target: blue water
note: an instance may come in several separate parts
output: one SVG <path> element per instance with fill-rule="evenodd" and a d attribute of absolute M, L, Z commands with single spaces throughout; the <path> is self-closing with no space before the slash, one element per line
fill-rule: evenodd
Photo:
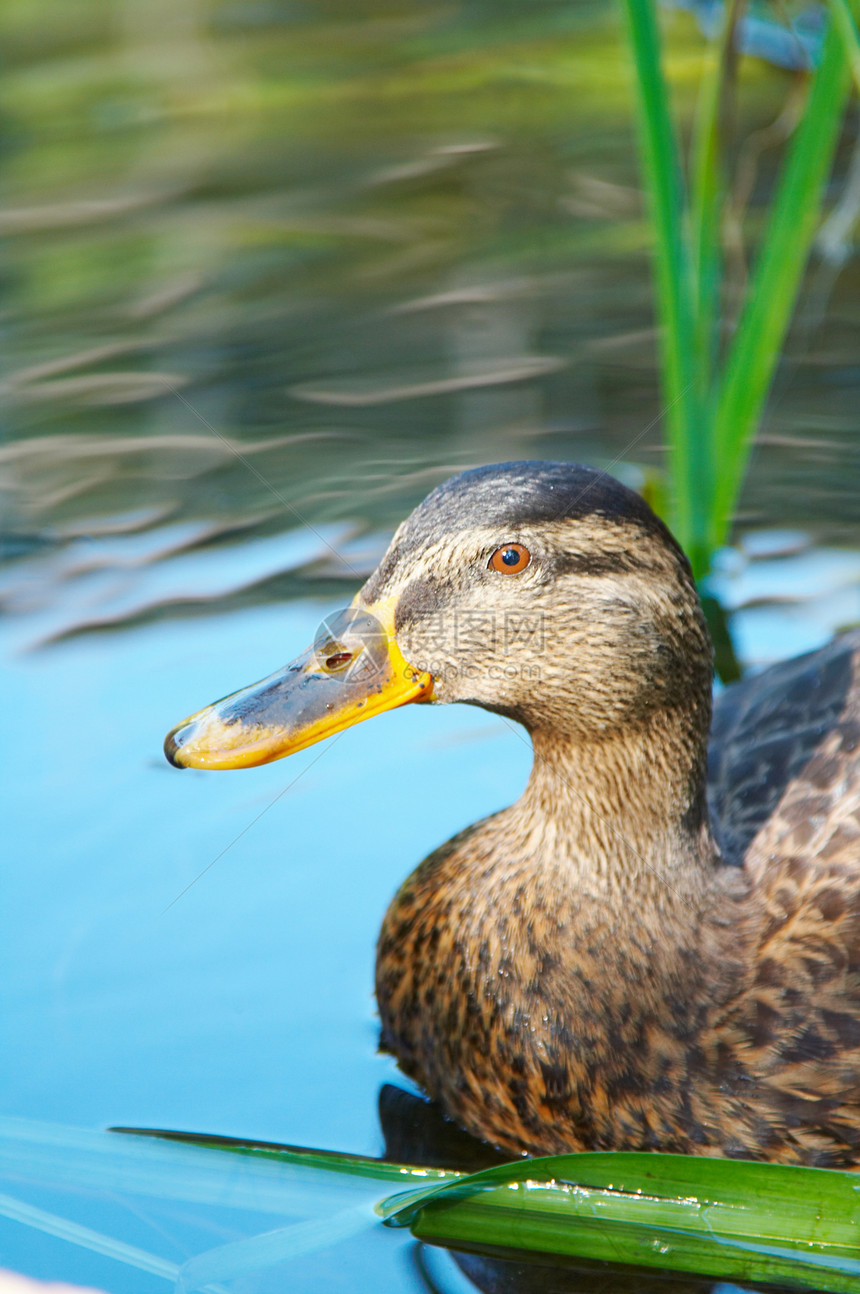
<path fill-rule="evenodd" d="M 375 1106 L 382 1082 L 407 1082 L 376 1048 L 373 971 L 375 935 L 386 904 L 412 864 L 462 826 L 517 795 L 528 773 L 529 751 L 500 720 L 465 708 L 413 707 L 360 726 L 328 744 L 266 768 L 230 774 L 172 770 L 160 754 L 164 731 L 187 711 L 276 667 L 313 637 L 325 606 L 305 602 L 69 640 L 37 651 L 15 650 L 5 663 L 5 709 L 11 748 L 4 783 L 3 935 L 0 964 L 3 993 L 3 1055 L 0 1103 L 5 1114 L 90 1129 L 134 1125 L 214 1132 L 378 1155 L 383 1150 Z M 115 1291 L 164 1288 L 163 1281 L 13 1221 L 0 1222 L 0 1261 L 25 1272 L 91 1282 Z M 378 1289 L 405 1242 L 375 1233 L 347 1241 L 354 1290 L 365 1266 Z M 337 1289 L 338 1249 L 297 1260 L 289 1275 L 291 1289 Z M 83 1211 L 86 1224 L 128 1238 L 128 1202 L 119 1210 L 101 1193 Z M 199 1228 L 222 1226 L 210 1212 L 190 1220 L 162 1203 L 163 1220 L 186 1248 L 200 1243 Z M 82 1221 L 80 1206 L 42 1181 L 22 1192 L 29 1202 Z M 20 1181 L 0 1185 L 21 1197 Z"/>
<path fill-rule="evenodd" d="M 119 1292 L 177 1290 L 224 1288 L 262 1293 L 283 1288 L 345 1290 L 372 1286 L 374 1278 L 395 1289 L 411 1246 L 381 1227 L 372 1207 L 378 1195 L 399 1188 L 398 1182 L 382 1184 L 312 1169 L 126 1136 L 78 1131 L 55 1125 L 3 1118 L 0 1122 L 0 1219 L 0 1251 L 6 1264 L 48 1279 L 60 1270 L 65 1277 Z"/>
<path fill-rule="evenodd" d="M 5 781 L 7 862 L 4 879 L 4 935 L 0 970 L 5 988 L 5 1052 L 15 1063 L 4 1066 L 0 1099 L 6 1112 L 95 1128 L 120 1123 L 211 1131 L 375 1154 L 380 1150 L 374 1102 L 379 1083 L 396 1078 L 392 1061 L 377 1055 L 372 980 L 375 935 L 386 904 L 412 864 L 464 825 L 516 797 L 527 775 L 529 750 L 500 720 L 466 708 L 412 707 L 352 730 L 332 742 L 262 769 L 223 773 L 172 770 L 160 754 L 164 731 L 188 711 L 273 669 L 312 638 L 321 608 L 294 604 L 186 623 L 167 623 L 58 645 L 7 662 L 6 716 L 14 752 Z"/>

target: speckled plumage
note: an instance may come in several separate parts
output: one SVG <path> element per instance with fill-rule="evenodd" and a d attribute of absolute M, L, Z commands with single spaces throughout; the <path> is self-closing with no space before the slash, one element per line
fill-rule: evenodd
<path fill-rule="evenodd" d="M 434 673 L 437 699 L 479 703 L 525 725 L 536 753 L 530 782 L 518 803 L 463 832 L 430 856 L 404 884 L 386 915 L 378 946 L 377 985 L 383 1044 L 452 1117 L 474 1134 L 513 1152 L 546 1153 L 575 1149 L 657 1149 L 842 1166 L 860 1166 L 860 635 L 846 634 L 822 651 L 762 673 L 719 696 L 709 751 L 712 655 L 688 565 L 671 537 L 638 497 L 600 473 L 566 464 L 525 463 L 478 469 L 440 487 L 400 529 L 362 599 L 397 598 L 397 640 L 411 665 Z M 513 609 L 539 619 L 542 634 L 501 653 L 512 668 L 500 676 L 498 633 L 465 647 L 457 629 L 466 614 L 505 618 Z M 487 572 L 487 554 L 511 541 L 528 546 L 532 565 L 516 578 Z"/>

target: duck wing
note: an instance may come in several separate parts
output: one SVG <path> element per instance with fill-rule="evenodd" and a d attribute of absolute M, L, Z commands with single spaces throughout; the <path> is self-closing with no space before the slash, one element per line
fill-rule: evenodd
<path fill-rule="evenodd" d="M 860 825 L 853 814 L 839 812 L 848 790 L 845 780 L 852 766 L 860 766 L 860 629 L 840 635 L 822 649 L 774 666 L 727 688 L 716 699 L 709 752 L 708 797 L 715 833 L 727 862 L 741 866 L 757 834 L 765 827 L 804 835 L 803 823 L 824 816 L 831 819 L 849 861 L 860 863 Z M 793 842 L 793 850 L 819 857 L 820 849 L 810 849 L 811 838 L 807 843 Z M 781 830 L 775 820 L 779 810 Z"/>
<path fill-rule="evenodd" d="M 710 757 L 709 794 L 721 844 L 730 862 L 743 865 L 751 882 L 746 913 L 732 933 L 735 941 L 747 947 L 748 974 L 725 1014 L 720 1032 L 725 1045 L 744 1067 L 746 1096 L 735 1120 L 739 1153 L 823 1166 L 860 1166 L 860 631 L 842 635 L 823 649 L 772 668 L 729 689 L 718 698 Z"/>

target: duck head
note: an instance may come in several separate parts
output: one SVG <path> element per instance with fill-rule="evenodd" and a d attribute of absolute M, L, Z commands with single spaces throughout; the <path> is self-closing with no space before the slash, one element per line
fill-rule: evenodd
<path fill-rule="evenodd" d="M 561 462 L 516 462 L 478 468 L 461 474 L 436 488 L 398 529 L 381 563 L 346 611 L 324 623 L 315 643 L 295 661 L 268 678 L 207 707 L 175 727 L 165 741 L 166 756 L 175 766 L 220 769 L 254 766 L 285 756 L 382 711 L 413 702 L 468 702 L 515 719 L 532 732 L 580 745 L 648 727 L 658 716 L 683 715 L 689 741 L 705 750 L 709 720 L 712 671 L 711 648 L 688 562 L 665 526 L 638 495 L 601 471 Z"/>

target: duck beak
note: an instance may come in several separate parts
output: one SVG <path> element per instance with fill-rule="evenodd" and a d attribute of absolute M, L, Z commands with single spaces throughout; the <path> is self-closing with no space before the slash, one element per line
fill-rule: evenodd
<path fill-rule="evenodd" d="M 356 603 L 324 622 L 313 645 L 292 663 L 262 681 L 222 699 L 179 723 L 167 736 L 164 747 L 167 760 L 177 768 L 231 769 L 258 766 L 297 752 L 333 734 L 380 713 L 412 702 L 432 700 L 433 675 L 413 669 L 402 656 L 394 635 L 394 600 L 365 608 Z"/>

